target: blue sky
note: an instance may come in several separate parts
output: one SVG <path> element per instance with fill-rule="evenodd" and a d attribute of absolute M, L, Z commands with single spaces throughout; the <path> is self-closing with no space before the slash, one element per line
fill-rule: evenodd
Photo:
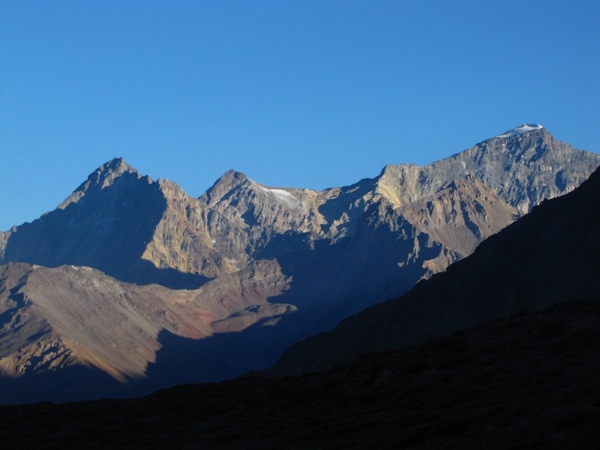
<path fill-rule="evenodd" d="M 558 138 L 579 148 L 600 152 L 600 2 L 592 0 L 536 1 L 313 1 L 309 0 L 237 1 L 0 1 L 0 231 L 33 219 L 56 207 L 99 165 L 119 155 L 143 174 L 170 179 L 180 184 L 189 195 L 199 196 L 231 167 L 262 183 L 280 187 L 322 188 L 345 185 L 377 175 L 385 164 L 415 163 L 421 165 L 444 158 L 525 122 L 539 122 Z"/>

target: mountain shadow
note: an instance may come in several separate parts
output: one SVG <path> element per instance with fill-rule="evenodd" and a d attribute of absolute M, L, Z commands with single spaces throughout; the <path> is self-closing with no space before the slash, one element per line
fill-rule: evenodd
<path fill-rule="evenodd" d="M 303 313 L 297 312 L 286 316 L 264 319 L 239 332 L 218 333 L 202 339 L 193 339 L 182 337 L 164 329 L 158 334 L 158 341 L 162 347 L 157 351 L 155 362 L 148 364 L 144 378 L 132 382 L 133 391 L 149 393 L 159 389 L 180 384 L 212 382 L 234 378 L 242 374 L 271 366 L 290 344 L 299 340 L 305 336 L 304 332 L 306 319 L 301 317 Z"/>
<path fill-rule="evenodd" d="M 61 403 L 79 401 L 83 398 L 90 400 L 95 400 L 109 397 L 114 398 L 125 398 L 134 395 L 141 395 L 150 393 L 135 388 L 135 383 L 121 383 L 102 371 L 92 366 L 75 365 L 55 371 L 31 373 L 17 377 L 0 376 L 0 403 L 5 405 L 40 402 L 40 398 L 48 402 Z"/>
<path fill-rule="evenodd" d="M 155 283 L 172 288 L 192 289 L 200 286 L 208 279 L 198 274 L 183 273 L 171 268 L 159 268 L 141 258 L 147 244 L 152 238 L 154 231 L 162 216 L 167 203 L 158 183 L 153 183 L 146 177 L 141 178 L 137 173 L 126 171 L 114 179 L 110 185 L 101 187 L 94 185 L 84 187 L 86 193 L 31 223 L 26 223 L 9 232 L 4 255 L 0 263 L 16 261 L 51 267 L 65 265 L 88 266 L 102 271 L 118 280 L 141 285 Z"/>
<path fill-rule="evenodd" d="M 554 304 L 571 299 L 596 300 L 600 294 L 600 171 L 595 171 L 592 176 L 573 192 L 562 197 L 544 202 L 527 215 L 480 244 L 472 255 L 451 265 L 447 270 L 419 283 L 403 297 L 379 304 L 343 321 L 331 332 L 311 337 L 286 351 L 276 366 L 269 371 L 274 374 L 297 374 L 326 369 L 337 362 L 353 360 L 362 353 L 373 351 L 385 351 L 419 343 L 477 325 L 512 316 L 521 312 L 545 308 Z"/>
<path fill-rule="evenodd" d="M 321 241 L 311 250 L 284 255 L 277 259 L 283 272 L 292 278 L 291 288 L 276 298 L 277 302 L 295 305 L 308 315 L 312 324 L 307 330 L 306 335 L 331 328 L 343 319 L 385 299 L 401 295 L 428 274 L 427 261 L 433 261 L 449 253 L 442 244 L 417 228 L 391 207 L 375 204 L 358 220 L 354 235 L 340 240 L 333 246 Z"/>
<path fill-rule="evenodd" d="M 410 348 L 361 356 L 357 361 L 338 365 L 325 372 L 280 379 L 247 376 L 224 382 L 180 386 L 160 391 L 140 399 L 94 401 L 60 404 L 41 403 L 32 405 L 0 406 L 0 434 L 4 442 L 18 442 L 21 447 L 75 449 L 86 447 L 109 449 L 134 448 L 273 449 L 358 448 L 480 449 L 533 448 L 556 449 L 570 448 L 596 449 L 600 433 L 597 426 L 600 417 L 599 386 L 597 349 L 600 344 L 600 301 L 570 301 L 539 312 L 519 315 Z"/>
<path fill-rule="evenodd" d="M 180 384 L 218 381 L 238 376 L 246 372 L 265 369 L 273 364 L 289 346 L 316 332 L 333 328 L 340 320 L 391 295 L 405 292 L 428 272 L 422 262 L 439 257 L 443 250 L 442 245 L 431 240 L 427 234 L 418 232 L 409 222 L 400 222 L 399 231 L 384 223 L 374 228 L 365 223 L 360 226 L 355 236 L 343 239 L 335 245 L 320 243 L 312 250 L 288 254 L 278 259 L 283 273 L 292 279 L 290 289 L 275 297 L 270 298 L 269 302 L 295 305 L 299 310 L 290 314 L 264 319 L 240 331 L 219 333 L 197 340 L 182 337 L 163 329 L 157 338 L 161 346 L 157 353 L 155 362 L 148 365 L 145 374 L 147 378 L 138 382 L 144 391 Z M 398 261 L 412 259 L 421 263 L 412 265 L 397 277 Z M 398 237 L 403 235 L 413 236 L 407 240 Z M 344 299 L 346 306 L 341 302 L 334 299 Z"/>

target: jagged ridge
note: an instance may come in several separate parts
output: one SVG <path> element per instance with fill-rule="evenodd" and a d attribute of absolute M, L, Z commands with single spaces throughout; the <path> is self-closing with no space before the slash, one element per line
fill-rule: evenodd
<path fill-rule="evenodd" d="M 452 265 L 446 270 L 419 284 L 403 297 L 374 306 L 341 322 L 334 331 L 310 338 L 288 350 L 270 373 L 275 374 L 297 374 L 326 369 L 339 362 L 352 360 L 362 353 L 395 349 L 416 344 L 460 330 L 514 315 L 520 312 L 546 308 L 561 301 L 580 300 L 597 301 L 600 291 L 599 277 L 600 235 L 600 171 L 596 171 L 591 177 L 572 193 L 539 205 L 530 214 L 483 242 L 472 255 Z"/>

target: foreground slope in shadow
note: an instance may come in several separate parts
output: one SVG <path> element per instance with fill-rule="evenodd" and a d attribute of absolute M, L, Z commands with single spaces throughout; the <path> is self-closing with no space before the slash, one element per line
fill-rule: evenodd
<path fill-rule="evenodd" d="M 183 386 L 161 391 L 142 399 L 106 400 L 55 405 L 48 403 L 0 407 L 0 438 L 5 442 L 18 442 L 22 448 L 173 448 L 233 449 L 254 448 L 268 449 L 287 448 L 524 448 L 596 448 L 600 433 L 597 424 L 600 419 L 600 385 L 597 349 L 600 345 L 600 302 L 573 301 L 559 304 L 548 310 L 521 315 L 414 347 L 393 351 L 363 355 L 357 361 L 336 366 L 328 371 L 280 379 L 270 379 L 254 376 L 224 382 Z"/>
<path fill-rule="evenodd" d="M 334 331 L 309 338 L 288 350 L 269 373 L 275 375 L 296 374 L 325 369 L 338 362 L 351 360 L 368 351 L 383 351 L 420 343 L 452 332 L 513 315 L 520 312 L 541 309 L 560 302 L 575 299 L 597 300 L 600 296 L 600 172 L 596 171 L 589 179 L 573 192 L 562 197 L 544 202 L 523 218 L 483 242 L 472 255 L 450 266 L 446 271 L 420 283 L 402 298 L 388 301 L 368 309 L 343 321 Z"/>

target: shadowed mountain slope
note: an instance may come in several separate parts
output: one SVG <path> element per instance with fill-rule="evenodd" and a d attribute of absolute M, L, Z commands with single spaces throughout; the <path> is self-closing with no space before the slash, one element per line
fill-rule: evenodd
<path fill-rule="evenodd" d="M 17 263 L 0 266 L 0 403 L 14 403 L 47 400 L 58 401 L 129 396 L 146 394 L 160 387 L 174 385 L 190 374 L 171 365 L 149 376 L 148 367 L 155 363 L 159 349 L 164 345 L 164 335 L 169 334 L 195 342 L 219 332 L 240 330 L 258 321 L 293 313 L 294 306 L 267 302 L 262 299 L 279 295 L 289 285 L 275 262 L 262 261 L 253 264 L 246 269 L 209 282 L 196 290 L 173 290 L 157 285 L 140 286 L 119 281 L 89 267 L 63 266 L 53 268 Z M 206 354 L 177 354 L 182 356 L 182 369 L 198 364 L 203 370 L 196 378 L 205 381 L 226 378 L 232 374 L 206 364 L 209 358 Z M 245 317 L 234 320 L 245 312 Z"/>
<path fill-rule="evenodd" d="M 600 302 L 574 302 L 560 304 L 541 312 L 519 315 L 415 347 L 390 352 L 366 354 L 354 362 L 336 366 L 326 372 L 281 379 L 268 379 L 255 376 L 217 383 L 179 386 L 139 399 L 84 402 L 55 405 L 47 403 L 0 407 L 0 438 L 5 442 L 18 442 L 22 448 L 69 448 L 112 449 L 130 448 L 277 449 L 352 448 L 463 449 L 598 448 L 600 408 L 597 348 L 600 344 Z"/>
<path fill-rule="evenodd" d="M 309 338 L 288 350 L 269 374 L 295 374 L 325 369 L 338 362 L 352 360 L 364 352 L 389 350 L 420 343 L 452 332 L 513 315 L 520 312 L 541 309 L 559 302 L 575 299 L 597 300 L 600 295 L 600 172 L 596 171 L 589 179 L 573 192 L 560 198 L 542 203 L 529 214 L 482 243 L 472 255 L 450 266 L 446 271 L 418 284 L 408 293 L 399 299 L 385 301 L 341 322 L 334 331 Z"/>

